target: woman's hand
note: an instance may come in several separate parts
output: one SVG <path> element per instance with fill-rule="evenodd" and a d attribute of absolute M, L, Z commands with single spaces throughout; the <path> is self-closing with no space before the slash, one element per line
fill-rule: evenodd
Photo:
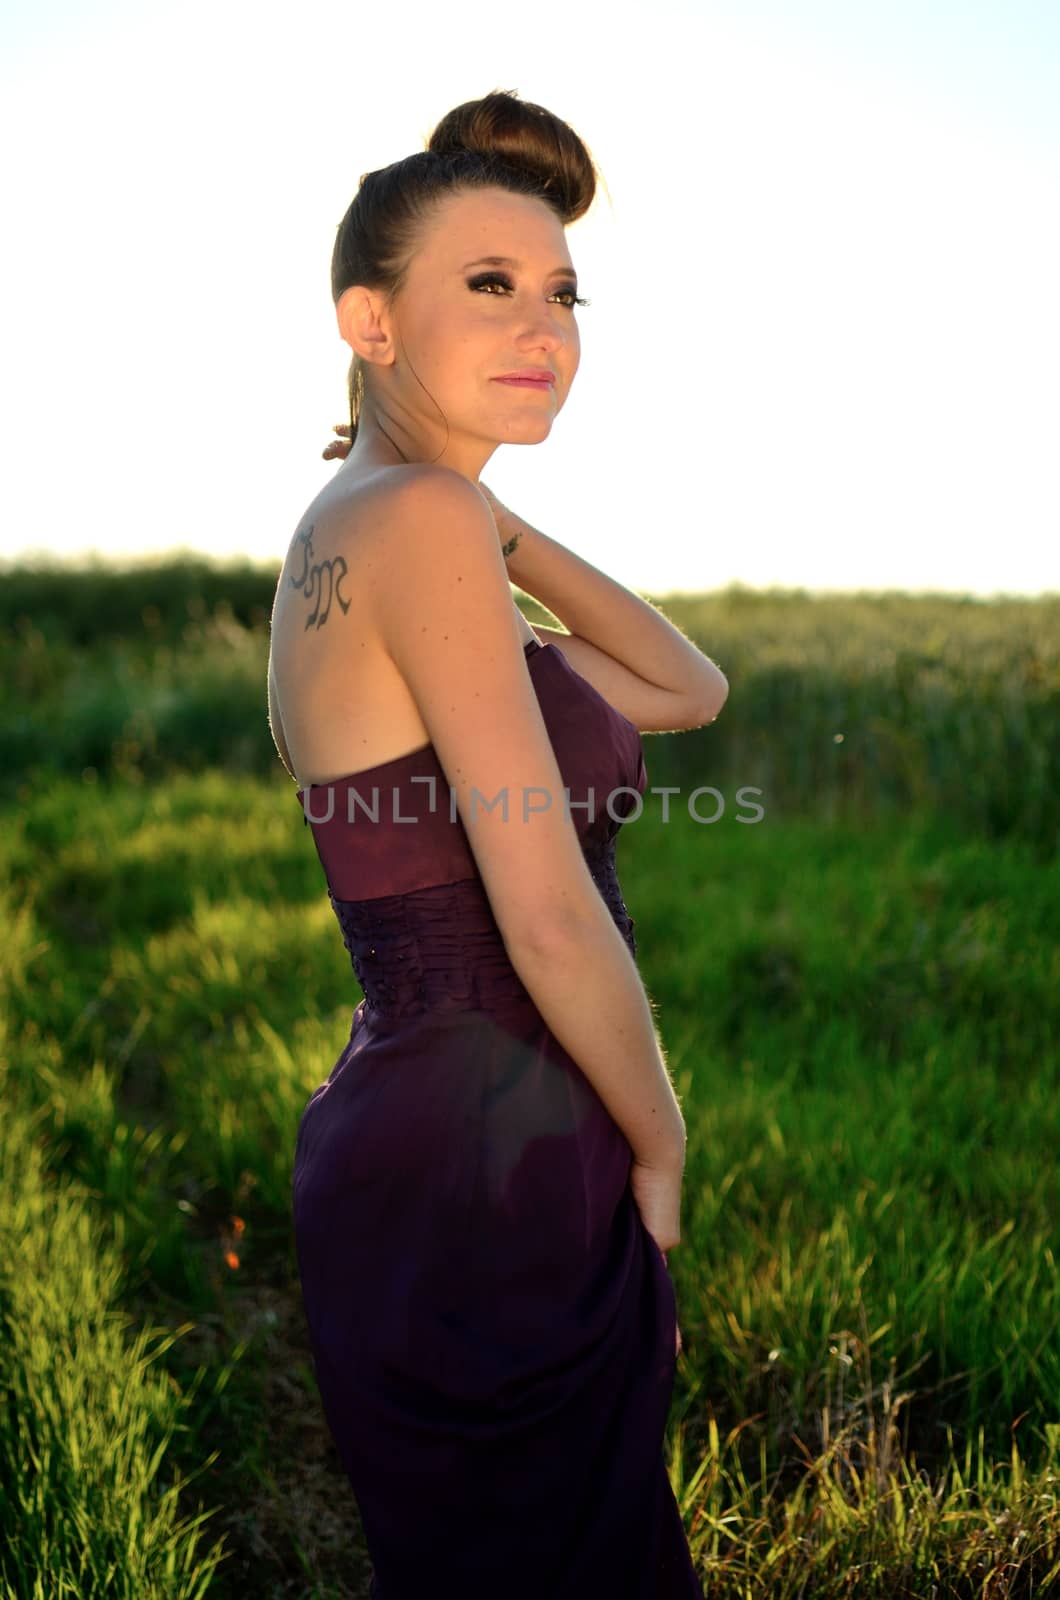
<path fill-rule="evenodd" d="M 668 1161 L 655 1167 L 633 1159 L 629 1181 L 645 1230 L 652 1236 L 666 1263 L 668 1250 L 680 1243 L 680 1205 L 684 1163 L 683 1152 Z M 682 1346 L 681 1333 L 677 1328 L 676 1350 L 679 1355 Z"/>
<path fill-rule="evenodd" d="M 343 459 L 348 455 L 351 448 L 351 428 L 349 423 L 333 425 L 333 431 L 342 437 L 329 442 L 321 454 L 324 460 Z"/>
<path fill-rule="evenodd" d="M 634 1155 L 629 1178 L 630 1187 L 645 1227 L 663 1254 L 680 1243 L 680 1208 L 684 1161 L 683 1151 L 658 1164 L 650 1165 L 639 1160 Z"/>

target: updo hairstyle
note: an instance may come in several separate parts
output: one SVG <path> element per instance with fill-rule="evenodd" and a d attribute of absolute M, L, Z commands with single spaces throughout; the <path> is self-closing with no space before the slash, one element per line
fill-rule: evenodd
<path fill-rule="evenodd" d="M 520 99 L 514 90 L 495 90 L 478 100 L 465 102 L 444 115 L 429 137 L 425 149 L 360 177 L 358 191 L 338 227 L 331 264 L 332 299 L 336 306 L 342 293 L 355 283 L 382 292 L 388 301 L 402 288 L 423 227 L 440 201 L 459 192 L 493 186 L 546 201 L 565 227 L 585 215 L 596 193 L 597 171 L 589 149 L 567 123 L 543 107 Z M 351 444 L 355 440 L 364 393 L 364 376 L 361 358 L 354 352 L 349 374 Z"/>

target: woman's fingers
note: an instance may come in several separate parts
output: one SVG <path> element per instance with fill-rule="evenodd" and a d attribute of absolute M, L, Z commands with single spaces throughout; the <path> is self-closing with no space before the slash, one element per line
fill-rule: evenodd
<path fill-rule="evenodd" d="M 351 436 L 352 432 L 350 423 L 333 424 L 333 431 L 340 437 L 329 442 L 322 452 L 322 459 L 329 460 L 339 457 L 344 459 L 351 449 Z"/>

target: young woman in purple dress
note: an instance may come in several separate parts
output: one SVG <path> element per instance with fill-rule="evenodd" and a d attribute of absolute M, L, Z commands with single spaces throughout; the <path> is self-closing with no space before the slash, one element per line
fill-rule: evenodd
<path fill-rule="evenodd" d="M 268 701 L 275 744 L 298 789 L 363 996 L 330 1077 L 313 1092 L 297 1131 L 294 1227 L 309 1330 L 324 1408 L 359 1505 L 379 1600 L 438 1595 L 564 1600 L 693 1600 L 701 1594 L 660 1450 L 680 1338 L 666 1252 L 678 1244 L 686 1129 L 635 960 L 635 941 L 614 868 L 615 841 L 630 807 L 591 817 L 593 791 L 644 792 L 643 732 L 697 727 L 715 718 L 728 692 L 723 673 L 657 610 L 504 507 L 479 480 L 497 445 L 542 443 L 563 407 L 579 366 L 578 285 L 564 230 L 591 206 L 597 173 L 583 140 L 557 116 L 504 90 L 448 112 L 422 151 L 363 177 L 334 242 L 332 291 L 340 333 L 351 349 L 350 421 L 323 453 L 343 464 L 302 516 L 280 573 L 272 619 Z M 513 582 L 553 612 L 567 630 L 529 627 L 511 596 Z M 372 787 L 407 813 L 354 819 L 353 791 Z M 450 807 L 427 809 L 413 783 L 448 783 Z M 506 809 L 510 792 L 550 797 L 513 820 Z M 587 795 L 575 820 L 555 798 Z M 505 791 L 504 813 L 481 802 Z"/>

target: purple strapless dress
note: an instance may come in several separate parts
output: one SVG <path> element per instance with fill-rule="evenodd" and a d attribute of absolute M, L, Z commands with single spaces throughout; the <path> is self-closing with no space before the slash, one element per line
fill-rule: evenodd
<path fill-rule="evenodd" d="M 672 1279 L 629 1189 L 631 1147 L 587 1078 L 551 1033 L 509 960 L 443 769 L 431 745 L 352 776 L 298 791 L 363 997 L 353 1014 L 350 1036 L 327 1079 L 311 1095 L 298 1126 L 293 1185 L 295 1241 L 309 1334 L 324 1412 L 355 1495 L 373 1568 L 374 1600 L 703 1600 L 662 1453 L 675 1369 L 676 1304 Z M 616 836 L 648 785 L 640 734 L 552 647 L 530 642 L 527 663 L 591 873 L 633 955 L 633 929 L 615 871 Z"/>

